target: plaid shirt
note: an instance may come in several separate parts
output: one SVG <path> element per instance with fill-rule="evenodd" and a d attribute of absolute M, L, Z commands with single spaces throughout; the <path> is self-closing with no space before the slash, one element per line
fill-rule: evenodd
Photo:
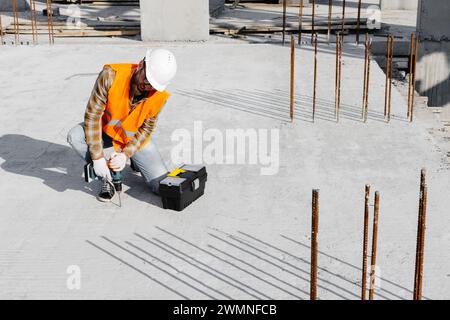
<path fill-rule="evenodd" d="M 101 120 L 107 104 L 108 92 L 112 85 L 116 73 L 109 67 L 105 67 L 100 73 L 95 84 L 85 112 L 84 128 L 86 137 L 86 141 L 92 159 L 98 159 L 104 157 L 102 142 L 102 127 Z M 151 135 L 157 121 L 157 117 L 146 119 L 133 138 L 128 143 L 122 151 L 124 153 L 130 158 L 136 153 L 139 148 Z M 135 105 L 132 105 L 130 112 L 133 110 Z"/>

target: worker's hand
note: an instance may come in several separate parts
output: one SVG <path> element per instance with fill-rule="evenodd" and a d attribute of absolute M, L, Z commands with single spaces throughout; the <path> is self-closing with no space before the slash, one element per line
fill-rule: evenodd
<path fill-rule="evenodd" d="M 105 158 L 99 158 L 101 159 L 93 160 L 93 164 L 94 170 L 96 175 L 102 178 L 107 178 L 108 180 L 112 180 L 111 175 L 110 169 L 109 169 Z"/>
<path fill-rule="evenodd" d="M 112 155 L 109 162 L 109 166 L 113 171 L 118 172 L 123 170 L 126 164 L 127 160 L 127 156 L 123 153 L 116 153 L 116 152 L 112 154 Z"/>

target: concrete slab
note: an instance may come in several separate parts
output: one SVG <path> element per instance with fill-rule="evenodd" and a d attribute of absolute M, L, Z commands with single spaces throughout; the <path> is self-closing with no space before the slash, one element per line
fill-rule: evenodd
<path fill-rule="evenodd" d="M 383 122 L 384 74 L 372 63 L 369 121 L 364 124 L 360 119 L 362 93 L 363 49 L 346 45 L 343 60 L 342 110 L 340 123 L 334 122 L 334 47 L 321 43 L 319 52 L 317 116 L 314 124 L 311 120 L 312 73 L 313 49 L 306 45 L 297 51 L 295 122 L 289 123 L 289 48 L 276 45 L 185 44 L 168 46 L 177 56 L 180 68 L 178 76 L 170 89 L 173 95 L 162 114 L 154 136 L 163 156 L 172 168 L 179 164 L 171 161 L 171 153 L 180 144 L 171 138 L 182 128 L 192 136 L 199 135 L 199 127 L 224 135 L 227 129 L 270 130 L 273 151 L 279 146 L 279 168 L 275 175 L 262 175 L 261 171 L 268 163 L 208 164 L 209 179 L 205 196 L 181 213 L 162 210 L 158 197 L 150 195 L 139 177 L 127 168 L 122 208 L 95 200 L 98 184 L 86 185 L 81 176 L 83 163 L 67 145 L 65 138 L 69 129 L 82 120 L 86 102 L 98 72 L 105 63 L 138 61 L 145 51 L 146 45 L 129 43 L 112 45 L 66 45 L 2 48 L 0 57 L 9 63 L 0 65 L 0 102 L 5 112 L 0 121 L 0 192 L 4 197 L 0 205 L 0 298 L 114 299 L 119 298 L 154 299 L 260 299 L 307 299 L 309 288 L 309 243 L 312 188 L 320 188 L 319 275 L 319 298 L 324 299 L 359 299 L 360 291 L 364 185 L 368 183 L 381 192 L 378 263 L 379 286 L 375 299 L 412 299 L 420 168 L 427 167 L 429 190 L 423 295 L 429 299 L 450 299 L 449 207 L 450 199 L 445 191 L 450 187 L 448 159 L 438 148 L 427 130 L 435 122 L 424 109 L 417 109 L 416 120 L 412 125 L 405 120 L 406 101 L 394 88 L 392 102 L 394 116 L 390 124 Z M 261 142 L 268 139 L 257 131 Z M 211 143 L 204 140 L 202 151 Z M 82 282 L 77 290 L 77 274 Z"/>

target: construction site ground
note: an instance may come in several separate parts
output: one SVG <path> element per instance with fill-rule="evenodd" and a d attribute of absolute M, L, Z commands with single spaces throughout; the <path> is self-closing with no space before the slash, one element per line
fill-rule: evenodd
<path fill-rule="evenodd" d="M 318 57 L 316 118 L 312 122 L 313 68 L 314 50 L 308 42 L 296 49 L 295 122 L 289 120 L 289 87 L 290 49 L 277 43 L 250 44 L 240 40 L 214 37 L 207 43 L 145 43 L 129 40 L 103 40 L 38 46 L 2 46 L 0 52 L 3 63 L 0 67 L 0 105 L 3 112 L 0 125 L 0 298 L 35 299 L 309 299 L 311 213 L 311 189 L 320 188 L 318 295 L 320 299 L 360 299 L 361 290 L 364 196 L 364 185 L 371 184 L 371 204 L 374 190 L 380 191 L 380 209 L 375 299 L 412 299 L 416 243 L 420 169 L 427 168 L 428 196 L 423 295 L 425 299 L 450 299 L 450 226 L 449 209 L 450 167 L 448 134 L 443 112 L 427 109 L 421 98 L 417 98 L 414 121 L 410 123 L 406 118 L 407 102 L 403 83 L 394 86 L 392 96 L 392 118 L 389 124 L 384 119 L 385 75 L 376 62 L 372 60 L 368 121 L 361 120 L 364 65 L 364 48 L 351 42 L 344 44 L 342 75 L 342 102 L 339 122 L 334 118 L 335 72 L 335 46 L 320 38 Z M 171 152 L 177 144 L 172 138 L 176 129 L 185 129 L 194 137 L 200 124 L 204 131 L 214 129 L 226 136 L 226 130 L 240 129 L 249 130 L 269 129 L 269 137 L 279 135 L 279 167 L 274 175 L 262 175 L 260 170 L 268 164 L 207 164 L 208 178 L 205 195 L 182 212 L 163 210 L 160 198 L 150 193 L 138 174 L 126 168 L 121 207 L 96 201 L 100 183 L 85 184 L 82 176 L 83 162 L 65 141 L 68 131 L 83 120 L 85 108 L 98 73 L 106 63 L 138 62 L 148 48 L 163 46 L 172 50 L 179 61 L 178 76 L 169 89 L 172 95 L 160 117 L 153 138 L 171 170 L 181 163 L 171 163 Z M 75 289 L 69 285 L 75 269 L 81 272 L 81 288 Z"/>

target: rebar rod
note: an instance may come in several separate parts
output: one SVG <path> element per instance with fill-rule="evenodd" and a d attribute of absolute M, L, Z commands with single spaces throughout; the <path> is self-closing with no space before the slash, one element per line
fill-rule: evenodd
<path fill-rule="evenodd" d="M 338 76 L 339 76 L 338 81 L 338 122 L 339 120 L 340 113 L 341 97 L 341 88 L 342 70 L 342 51 L 343 41 L 343 37 L 341 34 L 339 37 L 339 64 L 338 62 L 339 67 L 339 71 Z"/>
<path fill-rule="evenodd" d="M 290 76 L 290 117 L 292 123 L 294 119 L 294 91 L 295 71 L 295 42 L 294 37 L 295 36 L 291 35 L 291 63 L 290 61 L 291 66 L 290 71 L 291 69 Z"/>
<path fill-rule="evenodd" d="M 372 238 L 372 249 L 371 264 L 370 283 L 369 296 L 369 300 L 373 300 L 374 295 L 375 283 L 376 260 L 377 254 L 377 249 L 378 227 L 379 205 L 379 192 L 377 191 L 375 192 L 374 209 L 374 214 Z"/>
<path fill-rule="evenodd" d="M 369 213 L 369 206 L 370 190 L 370 186 L 366 184 L 365 191 L 365 195 L 364 218 L 363 241 L 363 252 L 362 275 L 361 296 L 361 300 L 366 300 L 367 282 L 367 262 L 368 240 L 368 235 Z"/>
<path fill-rule="evenodd" d="M 412 75 L 413 70 L 412 69 L 413 65 L 413 61 L 414 41 L 414 33 L 411 33 L 410 40 L 410 46 L 409 63 L 409 67 L 408 86 L 408 101 L 407 118 L 410 119 L 411 105 L 411 95 L 412 83 L 412 79 L 413 73 Z"/>
<path fill-rule="evenodd" d="M 315 36 L 314 47 L 314 70 L 313 97 L 313 122 L 315 121 L 316 103 L 316 95 L 317 77 L 317 72 L 318 62 L 317 58 L 318 40 L 318 36 L 316 32 Z"/>
<path fill-rule="evenodd" d="M 312 3 L 312 25 L 311 40 L 311 44 L 313 41 L 313 37 L 315 33 L 315 0 L 313 0 Z"/>
<path fill-rule="evenodd" d="M 336 64 L 335 69 L 336 73 L 335 74 L 335 118 L 338 119 L 338 109 L 337 105 L 338 95 L 337 93 L 338 89 L 338 75 L 339 69 L 338 65 L 339 61 L 339 33 L 336 33 Z"/>
<path fill-rule="evenodd" d="M 302 36 L 303 18 L 303 4 L 304 4 L 303 0 L 300 0 L 299 9 L 299 22 L 298 39 L 298 45 L 301 45 Z"/>
<path fill-rule="evenodd" d="M 283 0 L 283 16 L 282 21 L 283 19 L 282 26 L 282 42 L 283 46 L 285 45 L 285 41 L 286 23 L 286 16 L 287 4 L 287 0 Z"/>
<path fill-rule="evenodd" d="M 367 52 L 368 50 L 367 57 L 367 71 L 366 88 L 365 99 L 366 99 L 365 104 L 364 111 L 365 109 L 364 122 L 366 122 L 368 118 L 369 98 L 370 79 L 371 63 L 371 51 L 372 41 L 370 38 L 368 41 L 368 45 Z"/>
<path fill-rule="evenodd" d="M 360 32 L 361 14 L 361 12 L 362 0 L 359 0 L 358 3 L 357 23 L 356 30 L 356 41 L 359 46 Z"/>
<path fill-rule="evenodd" d="M 415 50 L 414 60 L 413 73 L 411 99 L 411 108 L 410 123 L 411 121 L 412 123 L 414 114 L 413 113 L 414 109 L 415 97 L 416 79 L 417 71 L 417 60 L 419 53 L 419 49 L 420 43 L 419 34 L 416 35 Z"/>
<path fill-rule="evenodd" d="M 311 235 L 311 262 L 310 285 L 310 300 L 317 300 L 317 267 L 318 245 L 318 239 L 319 207 L 319 190 L 314 189 L 312 193 L 312 212 Z"/>
<path fill-rule="evenodd" d="M 0 37 L 1 45 L 3 45 L 4 44 L 3 39 L 3 33 L 2 20 L 1 13 L 0 16 Z"/>
<path fill-rule="evenodd" d="M 342 5 L 342 22 L 341 22 L 342 24 L 341 29 L 342 37 L 344 37 L 345 23 L 345 18 L 346 4 L 346 0 L 343 0 Z"/>
<path fill-rule="evenodd" d="M 365 39 L 365 50 L 364 69 L 364 76 L 363 91 L 363 95 L 361 113 L 361 118 L 364 119 L 365 109 L 366 94 L 367 78 L 367 57 L 368 53 L 367 49 L 368 43 L 368 36 L 366 32 Z"/>
<path fill-rule="evenodd" d="M 394 44 L 394 38 L 395 37 L 391 36 L 391 45 L 390 49 L 389 66 L 390 64 L 389 73 L 389 86 L 388 105 L 388 123 L 391 119 L 391 106 L 392 94 L 393 74 L 393 64 Z"/>
<path fill-rule="evenodd" d="M 19 44 L 20 39 L 19 34 L 19 27 L 18 8 L 18 4 L 17 0 L 13 0 L 13 24 L 15 39 L 15 43 L 16 45 Z"/>
<path fill-rule="evenodd" d="M 425 233 L 426 225 L 426 217 L 427 195 L 426 170 L 422 168 L 421 172 L 420 189 L 419 209 L 418 218 L 418 230 L 417 235 L 416 254 L 415 271 L 414 294 L 414 300 L 422 300 L 422 288 L 423 272 L 424 250 Z"/>
<path fill-rule="evenodd" d="M 390 48 L 390 34 L 388 34 L 386 48 L 386 64 L 385 77 L 385 100 L 384 111 L 384 115 L 385 119 L 387 117 L 388 107 L 388 91 L 389 74 L 390 74 L 389 70 L 390 64 L 389 66 Z"/>

